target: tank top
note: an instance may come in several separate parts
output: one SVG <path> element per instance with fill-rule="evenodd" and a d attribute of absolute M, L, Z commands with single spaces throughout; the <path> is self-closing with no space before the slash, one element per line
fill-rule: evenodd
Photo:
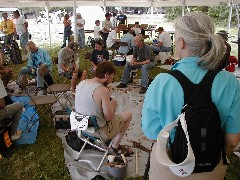
<path fill-rule="evenodd" d="M 75 103 L 75 108 L 76 112 L 85 115 L 89 115 L 89 116 L 93 115 L 96 116 L 96 117 L 98 124 L 99 127 L 103 127 L 106 123 L 103 112 L 102 107 L 101 107 L 97 104 L 93 98 L 93 94 L 96 88 L 97 88 L 100 86 L 102 86 L 102 84 L 94 83 L 84 80 L 79 83 L 76 88 Z"/>

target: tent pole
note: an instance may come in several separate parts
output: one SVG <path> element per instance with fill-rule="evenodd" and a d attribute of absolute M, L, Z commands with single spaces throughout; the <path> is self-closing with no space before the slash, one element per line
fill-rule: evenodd
<path fill-rule="evenodd" d="M 186 15 L 185 14 L 185 0 L 182 0 L 182 16 Z"/>
<path fill-rule="evenodd" d="M 49 4 L 49 0 L 48 1 L 48 2 L 46 2 L 47 7 L 46 5 L 45 10 L 47 15 L 48 25 L 48 29 L 49 41 L 49 45 L 51 48 L 51 27 L 49 15 Z"/>
<path fill-rule="evenodd" d="M 73 0 L 73 12 L 74 26 L 74 41 L 77 42 L 78 40 L 77 24 L 76 21 L 76 0 Z"/>
<path fill-rule="evenodd" d="M 231 18 L 232 14 L 233 0 L 230 0 L 229 3 L 229 12 L 228 19 L 227 30 L 228 34 L 230 30 Z"/>

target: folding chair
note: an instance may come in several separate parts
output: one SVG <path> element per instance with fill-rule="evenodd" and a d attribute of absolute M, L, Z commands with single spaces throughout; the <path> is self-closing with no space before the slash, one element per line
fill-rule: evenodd
<path fill-rule="evenodd" d="M 35 106 L 36 108 L 36 112 L 32 115 L 28 121 L 29 123 L 32 120 L 35 115 L 35 114 L 39 113 L 41 109 L 45 107 L 45 111 L 43 112 L 42 113 L 34 123 L 29 127 L 27 131 L 29 132 L 35 123 L 45 114 L 49 111 L 51 111 L 51 106 L 50 108 L 46 106 L 50 106 L 57 102 L 57 101 L 56 97 L 52 95 L 48 95 L 32 96 L 31 95 L 26 89 L 27 84 L 28 86 L 28 81 L 25 75 L 19 78 L 19 85 L 24 91 L 28 96 L 30 98 L 29 105 Z"/>
<path fill-rule="evenodd" d="M 100 168 L 103 163 L 104 160 L 108 154 L 114 140 L 113 138 L 108 146 L 107 146 L 105 142 L 102 137 L 101 133 L 100 133 L 98 124 L 95 116 L 88 116 L 76 113 L 77 112 L 72 111 L 70 115 L 70 118 L 71 130 L 74 130 L 78 132 L 78 136 L 84 143 L 78 155 L 75 160 L 78 161 L 82 152 L 87 144 L 88 144 L 104 152 L 105 152 L 96 170 L 94 171 L 99 171 Z M 89 135 L 93 133 L 98 135 L 96 137 L 91 135 Z M 93 144 L 91 141 L 91 140 L 95 142 Z"/>
<path fill-rule="evenodd" d="M 48 84 L 45 80 L 44 78 L 44 82 L 47 87 L 47 93 L 51 93 L 55 96 L 57 100 L 63 108 L 63 109 L 67 108 L 62 105 L 62 104 L 59 100 L 59 98 L 63 95 L 67 100 L 70 104 L 72 107 L 73 105 L 72 103 L 66 94 L 67 91 L 70 91 L 71 87 L 71 86 L 72 85 L 63 83 L 59 84 L 55 84 L 49 85 Z M 44 77 L 47 73 L 49 73 L 47 66 L 44 66 L 44 65 L 40 67 L 39 70 L 40 75 Z"/>

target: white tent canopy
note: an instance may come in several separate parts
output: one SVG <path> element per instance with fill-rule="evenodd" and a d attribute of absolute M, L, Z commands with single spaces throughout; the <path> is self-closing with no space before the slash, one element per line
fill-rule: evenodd
<path fill-rule="evenodd" d="M 211 6 L 228 5 L 231 0 L 76 0 L 76 5 L 79 6 L 106 6 L 104 7 L 115 6 L 136 7 L 158 7 L 177 6 L 183 6 L 181 5 L 190 6 Z M 0 7 L 19 7 L 17 8 L 24 7 L 47 7 L 45 6 L 52 7 L 67 7 L 72 6 L 73 1 L 71 0 L 18 0 L 1 0 L 0 3 Z M 233 0 L 233 4 L 240 4 L 240 0 Z"/>

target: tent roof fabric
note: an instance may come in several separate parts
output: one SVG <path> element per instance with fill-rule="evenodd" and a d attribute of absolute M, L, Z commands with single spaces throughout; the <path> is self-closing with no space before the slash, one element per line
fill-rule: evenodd
<path fill-rule="evenodd" d="M 182 6 L 184 2 L 186 6 L 210 6 L 227 5 L 231 0 L 76 0 L 77 7 L 78 6 L 105 6 L 107 7 L 112 6 L 139 7 L 158 7 L 177 6 Z M 45 7 L 49 5 L 49 7 L 68 7 L 72 6 L 73 2 L 72 0 L 5 0 L 0 2 L 0 7 Z M 235 5 L 236 4 L 240 4 L 240 0 L 232 0 Z"/>

